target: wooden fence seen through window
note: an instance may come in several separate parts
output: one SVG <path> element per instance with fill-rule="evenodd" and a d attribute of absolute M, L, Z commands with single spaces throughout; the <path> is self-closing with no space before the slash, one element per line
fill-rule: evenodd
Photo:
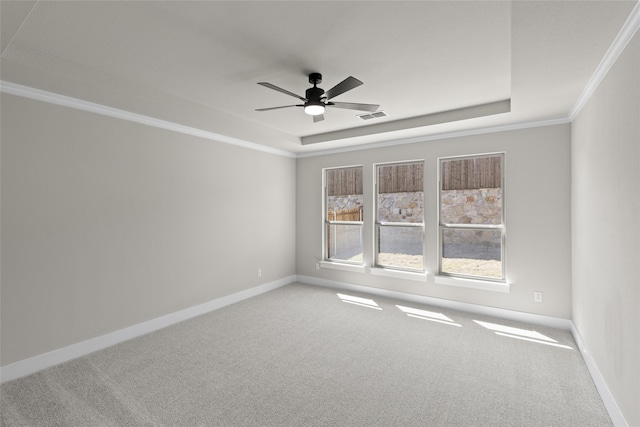
<path fill-rule="evenodd" d="M 363 194 L 362 179 L 362 167 L 350 167 L 348 168 L 326 170 L 326 176 L 327 196 L 335 196 L 356 195 Z"/>
<path fill-rule="evenodd" d="M 441 165 L 441 180 L 442 190 L 458 190 L 488 188 L 501 188 L 502 184 L 502 156 L 493 156 L 491 157 L 485 157 L 462 159 L 455 159 L 443 161 Z"/>

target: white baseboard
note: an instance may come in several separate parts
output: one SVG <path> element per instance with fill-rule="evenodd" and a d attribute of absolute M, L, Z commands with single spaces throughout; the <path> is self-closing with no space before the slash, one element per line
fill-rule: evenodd
<path fill-rule="evenodd" d="M 297 275 L 297 281 L 306 284 L 327 287 L 335 289 L 366 293 L 400 300 L 410 302 L 457 310 L 471 313 L 491 316 L 516 321 L 566 330 L 571 330 L 571 320 L 498 308 L 419 295 L 406 293 L 390 290 L 340 282 L 308 276 Z"/>
<path fill-rule="evenodd" d="M 295 281 L 296 276 L 290 276 L 226 296 L 141 323 L 40 355 L 0 367 L 0 383 L 2 383 L 25 376 L 58 364 L 74 359 L 136 337 L 152 332 L 183 321 L 224 307 L 267 292 L 289 284 Z"/>
<path fill-rule="evenodd" d="M 629 427 L 597 366 L 590 354 L 577 328 L 571 320 L 484 306 L 473 304 L 424 296 L 324 279 L 308 276 L 290 276 L 173 313 L 59 349 L 1 367 L 0 368 L 0 383 L 13 380 L 131 339 L 224 307 L 295 282 L 341 290 L 359 292 L 397 299 L 404 301 L 446 308 L 561 329 L 570 330 L 580 351 L 598 391 L 613 423 L 617 427 Z"/>
<path fill-rule="evenodd" d="M 614 398 L 594 360 L 584 342 L 579 331 L 573 322 L 571 322 L 571 331 L 587 367 L 609 415 L 615 427 L 628 427 L 628 425 Z"/>

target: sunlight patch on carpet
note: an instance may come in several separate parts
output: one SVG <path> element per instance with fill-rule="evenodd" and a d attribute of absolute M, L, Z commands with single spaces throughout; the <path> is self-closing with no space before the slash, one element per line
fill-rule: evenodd
<path fill-rule="evenodd" d="M 370 299 L 359 297 L 338 293 L 337 294 L 338 296 L 343 302 L 379 310 L 383 310 L 378 305 L 376 302 Z"/>

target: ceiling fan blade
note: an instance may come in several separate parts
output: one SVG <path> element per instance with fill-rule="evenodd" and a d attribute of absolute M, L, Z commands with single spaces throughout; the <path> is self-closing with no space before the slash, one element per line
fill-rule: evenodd
<path fill-rule="evenodd" d="M 348 91 L 357 87 L 363 84 L 363 82 L 351 76 L 350 76 L 335 86 L 324 93 L 327 99 L 330 99 Z"/>
<path fill-rule="evenodd" d="M 378 110 L 380 106 L 373 104 L 352 103 L 342 102 L 331 102 L 326 104 L 327 106 L 339 108 L 356 110 L 374 112 Z"/>
<path fill-rule="evenodd" d="M 278 109 L 293 107 L 302 107 L 305 105 L 299 104 L 297 105 L 292 105 L 282 106 L 272 107 L 257 109 L 254 111 L 266 111 Z"/>
<path fill-rule="evenodd" d="M 314 115 L 313 117 L 313 121 L 314 123 L 325 120 L 324 119 L 324 115 L 322 114 L 318 115 Z"/>
<path fill-rule="evenodd" d="M 292 92 L 286 90 L 267 82 L 258 82 L 258 84 L 263 86 L 280 92 L 294 97 L 306 102 L 307 100 L 304 98 Z"/>

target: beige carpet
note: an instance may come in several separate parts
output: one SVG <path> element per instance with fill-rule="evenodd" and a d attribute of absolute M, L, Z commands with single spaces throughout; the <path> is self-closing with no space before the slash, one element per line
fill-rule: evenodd
<path fill-rule="evenodd" d="M 1 387 L 1 426 L 462 426 L 604 426 L 612 424 L 569 332 L 525 325 L 487 317 L 324 288 L 294 284 L 6 384 Z"/>

